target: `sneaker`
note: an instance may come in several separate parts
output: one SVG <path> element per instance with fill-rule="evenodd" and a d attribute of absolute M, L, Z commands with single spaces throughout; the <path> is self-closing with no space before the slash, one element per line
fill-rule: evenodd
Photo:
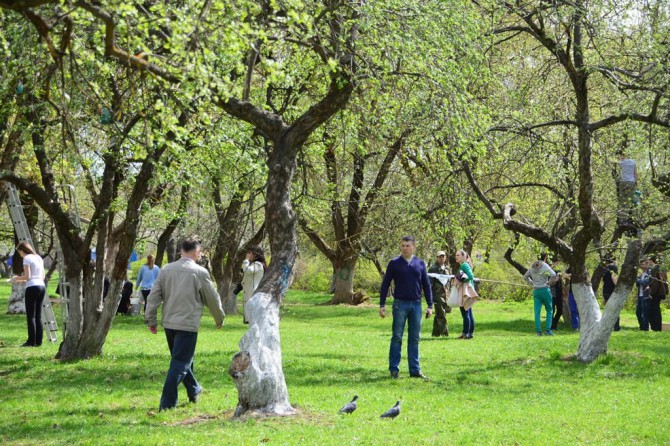
<path fill-rule="evenodd" d="M 456 339 L 466 339 L 466 335 L 462 334 L 463 335 L 461 335 Z"/>
<path fill-rule="evenodd" d="M 398 371 L 391 371 L 390 374 L 392 379 L 398 379 L 399 373 Z"/>
<path fill-rule="evenodd" d="M 552 336 L 555 334 L 550 330 L 546 330 L 545 333 L 548 336 Z"/>
<path fill-rule="evenodd" d="M 429 378 L 421 372 L 418 372 L 418 374 L 410 374 L 410 377 L 413 378 L 420 378 L 424 380 L 425 381 L 429 381 Z"/>
<path fill-rule="evenodd" d="M 193 397 L 189 397 L 189 402 L 193 403 L 197 403 L 199 399 L 199 395 L 201 394 L 203 389 L 202 390 L 202 386 L 199 390 Z"/>
<path fill-rule="evenodd" d="M 542 336 L 542 332 L 540 331 L 538 331 L 537 334 L 537 336 Z"/>

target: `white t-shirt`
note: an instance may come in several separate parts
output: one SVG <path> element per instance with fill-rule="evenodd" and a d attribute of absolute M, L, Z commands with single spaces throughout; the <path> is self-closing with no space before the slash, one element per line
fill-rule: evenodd
<path fill-rule="evenodd" d="M 43 259 L 39 255 L 35 254 L 28 254 L 23 258 L 23 262 L 24 268 L 29 265 L 30 271 L 30 276 L 26 283 L 26 287 L 35 286 L 45 286 L 44 279 L 45 275 Z"/>
<path fill-rule="evenodd" d="M 634 160 L 630 159 L 623 159 L 619 161 L 621 172 L 621 181 L 626 182 L 636 182 L 635 172 L 636 164 Z"/>

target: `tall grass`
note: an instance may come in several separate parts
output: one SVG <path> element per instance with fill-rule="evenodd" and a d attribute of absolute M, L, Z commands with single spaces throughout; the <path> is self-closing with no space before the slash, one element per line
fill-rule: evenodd
<path fill-rule="evenodd" d="M 0 315 L 0 437 L 4 444 L 119 444 L 342 445 L 559 444 L 670 444 L 670 425 L 667 421 L 670 398 L 670 333 L 637 332 L 634 314 L 626 311 L 622 316 L 623 331 L 613 334 L 610 354 L 587 366 L 564 359 L 576 349 L 578 334 L 564 326 L 555 337 L 535 337 L 533 328 L 531 303 L 481 301 L 475 308 L 476 329 L 474 341 L 455 340 L 460 328 L 460 314 L 449 315 L 451 337 L 438 339 L 430 338 L 432 320 L 424 321 L 421 345 L 421 370 L 432 378 L 428 383 L 408 377 L 404 351 L 400 380 L 390 380 L 387 368 L 391 318 L 379 319 L 376 307 L 324 306 L 329 296 L 291 291 L 284 306 L 281 327 L 284 368 L 291 400 L 298 415 L 282 418 L 232 418 L 237 392 L 226 370 L 246 327 L 239 316 L 231 316 L 222 330 L 216 331 L 211 316 L 204 317 L 197 348 L 195 372 L 205 390 L 198 404 L 189 404 L 182 388 L 178 409 L 158 413 L 157 407 L 169 358 L 163 334 L 151 335 L 139 317 L 116 317 L 101 358 L 63 364 L 53 360 L 58 345 L 48 343 L 40 348 L 17 348 L 25 339 L 25 316 Z M 355 394 L 359 395 L 359 409 L 350 416 L 337 415 L 337 410 Z M 402 399 L 402 414 L 394 420 L 381 420 L 378 415 Z M 6 288 L 0 289 L 0 308 L 7 307 Z"/>

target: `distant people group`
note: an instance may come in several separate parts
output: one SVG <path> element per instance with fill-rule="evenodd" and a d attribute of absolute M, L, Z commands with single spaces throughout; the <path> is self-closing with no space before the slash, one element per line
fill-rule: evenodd
<path fill-rule="evenodd" d="M 472 260 L 465 250 L 457 250 L 452 258 L 453 276 L 445 251 L 438 251 L 430 269 L 423 260 L 415 256 L 416 244 L 414 237 L 404 236 L 400 245 L 401 254 L 388 263 L 380 288 L 379 316 L 385 319 L 387 297 L 392 289 L 392 331 L 389 348 L 388 367 L 391 378 L 399 378 L 405 325 L 408 332 L 406 350 L 409 376 L 429 380 L 420 367 L 419 343 L 423 317 L 429 319 L 436 310 L 431 332 L 433 337 L 448 337 L 447 315 L 453 307 L 459 307 L 462 319 L 462 330 L 458 339 L 473 340 L 475 325 L 472 307 L 478 298 Z M 217 329 L 222 327 L 225 315 L 220 297 L 212 283 L 208 270 L 198 264 L 202 254 L 200 240 L 191 237 L 182 242 L 180 259 L 167 265 L 161 270 L 155 263 L 152 255 L 147 255 L 147 262 L 139 270 L 135 286 L 145 301 L 144 316 L 150 332 L 157 334 L 157 309 L 162 306 L 162 324 L 171 356 L 170 365 L 165 380 L 159 406 L 161 411 L 177 406 L 179 385 L 184 383 L 189 401 L 196 403 L 203 388 L 194 376 L 194 356 L 203 307 L 207 306 L 214 319 Z M 524 274 L 524 279 L 533 287 L 534 328 L 537 336 L 554 334 L 566 303 L 569 308 L 572 329 L 579 329 L 579 312 L 572 290 L 572 272 L 569 266 L 564 273 L 557 269 L 559 258 L 552 258 L 550 266 L 548 253 L 541 253 Z M 636 314 L 640 330 L 662 331 L 661 303 L 668 294 L 667 274 L 661 268 L 655 256 L 649 256 L 640 262 L 637 280 Z M 42 344 L 43 331 L 40 319 L 42 302 L 45 297 L 44 266 L 42 259 L 28 243 L 20 243 L 16 249 L 23 259 L 24 273 L 11 279 L 16 282 L 27 282 L 25 295 L 28 339 L 22 346 L 38 346 Z M 263 248 L 251 245 L 242 264 L 244 299 L 243 323 L 249 323 L 248 305 L 267 268 Z M 614 259 L 608 255 L 601 266 L 603 302 L 608 305 L 618 283 L 619 270 Z M 121 296 L 118 313 L 129 314 L 133 283 L 126 279 Z M 617 318 L 613 330 L 620 331 L 620 322 Z M 427 305 L 425 313 L 422 309 L 422 295 Z M 546 315 L 543 327 L 541 316 L 543 307 Z"/>
<path fill-rule="evenodd" d="M 668 282 L 667 273 L 661 270 L 656 256 L 652 255 L 644 259 L 640 263 L 640 273 L 636 281 L 637 289 L 637 295 L 636 314 L 639 325 L 639 329 L 643 331 L 662 331 L 662 311 L 660 307 L 661 301 L 666 299 L 668 292 Z"/>
<path fill-rule="evenodd" d="M 458 339 L 472 339 L 475 325 L 471 307 L 477 298 L 477 293 L 474 288 L 473 266 L 468 253 L 462 250 L 455 252 L 453 260 L 459 267 L 451 276 L 446 251 L 438 251 L 432 265 L 428 269 L 423 261 L 415 256 L 415 238 L 406 235 L 401 242 L 401 255 L 389 262 L 381 285 L 379 314 L 383 319 L 386 315 L 386 301 L 393 284 L 392 333 L 389 351 L 389 371 L 392 378 L 398 378 L 400 370 L 401 351 L 405 325 L 408 326 L 407 352 L 409 376 L 427 379 L 420 368 L 419 343 L 422 319 L 421 299 L 423 294 L 427 305 L 425 317 L 429 318 L 435 308 L 435 318 L 432 325 L 432 337 L 448 337 L 449 330 L 446 318 L 452 307 L 458 306 L 462 317 L 462 332 Z M 558 257 L 552 257 L 550 266 L 548 253 L 541 253 L 525 272 L 524 279 L 533 287 L 534 326 L 536 335 L 553 336 L 564 313 L 569 312 L 569 324 L 575 331 L 580 329 L 579 309 L 573 291 L 573 275 L 570 265 L 564 273 L 557 269 L 559 262 Z M 660 303 L 668 294 L 667 274 L 659 267 L 656 256 L 650 256 L 640 263 L 641 273 L 637 280 L 638 292 L 636 311 L 641 330 L 662 330 L 662 321 Z M 618 282 L 619 270 L 612 256 L 606 256 L 601 266 L 603 299 L 606 306 L 610 300 Z M 618 317 L 613 328 L 615 332 L 621 330 Z M 542 308 L 546 316 L 543 326 L 541 316 Z"/>

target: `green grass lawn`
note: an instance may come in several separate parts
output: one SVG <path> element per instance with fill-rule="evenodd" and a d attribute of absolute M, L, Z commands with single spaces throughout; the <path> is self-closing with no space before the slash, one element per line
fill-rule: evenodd
<path fill-rule="evenodd" d="M 107 444 L 314 445 L 383 444 L 414 445 L 486 444 L 533 445 L 593 444 L 597 445 L 670 444 L 670 333 L 638 332 L 633 312 L 622 314 L 623 331 L 613 334 L 609 354 L 589 366 L 561 359 L 575 352 L 579 335 L 564 327 L 553 337 L 535 337 L 532 319 L 532 303 L 480 302 L 474 308 L 476 328 L 474 341 L 457 340 L 461 325 L 459 312 L 448 315 L 452 337 L 436 340 L 430 337 L 432 320 L 423 323 L 420 363 L 430 382 L 408 378 L 405 351 L 399 380 L 391 380 L 386 367 L 392 318 L 379 319 L 376 307 L 323 306 L 328 296 L 291 291 L 286 299 L 281 326 L 284 367 L 290 398 L 298 414 L 292 417 L 232 419 L 237 393 L 227 369 L 245 328 L 239 315 L 229 316 L 223 329 L 216 332 L 211 316 L 204 317 L 196 354 L 195 374 L 205 389 L 198 404 L 189 404 L 182 387 L 178 409 L 160 413 L 156 411 L 169 358 L 163 334 L 151 335 L 140 317 L 118 317 L 109 335 L 104 357 L 73 363 L 59 363 L 53 359 L 58 345 L 49 343 L 39 348 L 18 348 L 25 339 L 25 315 L 0 315 L 0 434 L 3 444 Z M 351 415 L 341 416 L 336 413 L 355 394 L 359 395 L 359 409 Z M 394 421 L 378 417 L 400 398 L 403 412 Z M 0 289 L 0 309 L 4 314 L 7 304 L 7 288 Z"/>

